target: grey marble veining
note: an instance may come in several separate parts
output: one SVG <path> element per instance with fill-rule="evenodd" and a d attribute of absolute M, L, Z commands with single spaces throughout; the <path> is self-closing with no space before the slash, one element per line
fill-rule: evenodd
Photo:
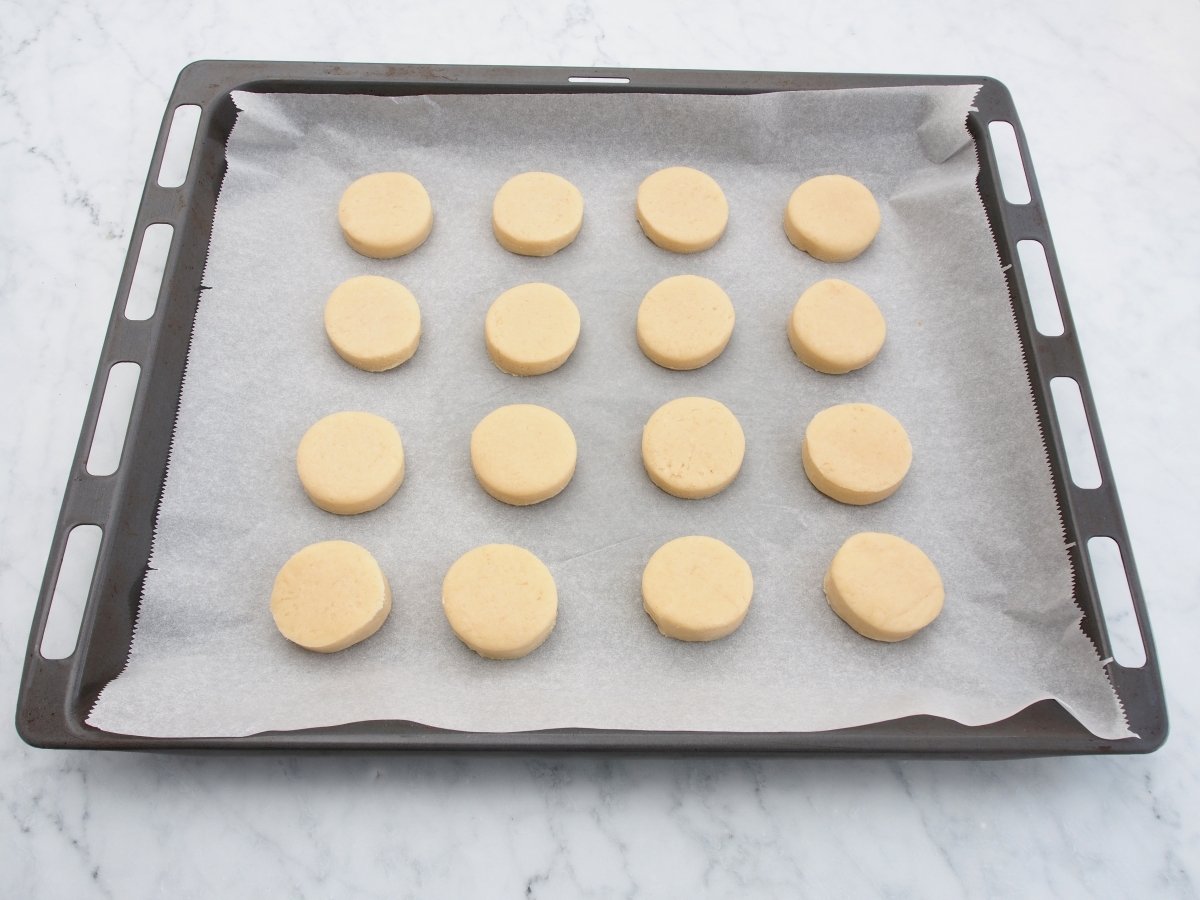
<path fill-rule="evenodd" d="M 1200 894 L 1200 781 L 1191 756 L 1200 728 L 1194 643 L 1200 631 L 1200 570 L 1193 547 L 1200 510 L 1194 391 L 1200 345 L 1200 217 L 1200 126 L 1200 7 L 1193 0 L 964 6 L 943 0 L 911 8 L 854 0 L 829 8 L 772 0 L 747 6 L 640 2 L 364 3 L 349 7 L 316 3 L 9 3 L 0 5 L 0 413 L 0 682 L 10 723 L 32 609 L 159 120 L 175 74 L 188 60 L 207 57 L 988 74 L 1009 84 L 1028 136 L 1157 633 L 1172 713 L 1172 738 L 1153 757 L 997 762 L 404 758 L 373 756 L 214 758 L 35 751 L 0 731 L 0 894 L 23 897 L 254 896 L 593 896 L 1192 897 Z"/>

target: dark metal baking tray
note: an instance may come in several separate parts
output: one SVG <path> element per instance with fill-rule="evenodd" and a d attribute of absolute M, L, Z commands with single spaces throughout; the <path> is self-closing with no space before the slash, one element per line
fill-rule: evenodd
<path fill-rule="evenodd" d="M 200 61 L 182 70 L 170 98 L 156 144 L 59 518 L 31 631 L 17 706 L 17 729 L 34 746 L 96 749 L 345 750 L 696 753 L 888 756 L 993 757 L 1152 752 L 1167 735 L 1165 702 L 1147 613 L 1028 150 L 1010 95 L 1002 84 L 990 78 L 849 74 L 433 66 L 225 61 Z M 983 84 L 968 122 L 980 155 L 979 189 L 989 217 L 1008 285 L 1067 535 L 1085 631 L 1105 660 L 1113 657 L 1088 554 L 1080 550 L 1095 535 L 1113 538 L 1120 550 L 1147 659 L 1138 669 L 1109 662 L 1105 667 L 1137 737 L 1114 741 L 1094 737 L 1055 701 L 1042 701 L 1003 721 L 974 728 L 933 716 L 917 716 L 834 731 L 789 733 L 668 732 L 567 729 L 490 734 L 442 730 L 404 721 L 382 721 L 228 738 L 153 738 L 106 733 L 84 723 L 102 687 L 119 673 L 127 658 L 148 559 L 219 188 L 225 171 L 225 146 L 236 116 L 232 90 L 389 95 L 624 91 L 723 94 L 965 83 Z M 75 651 L 66 659 L 45 659 L 39 652 L 68 536 L 80 524 L 96 524 L 104 531 Z M 125 360 L 142 366 L 120 465 L 114 474 L 100 477 L 88 474 L 86 465 L 110 367 Z M 1071 481 L 1049 381 L 1058 375 L 1073 378 L 1080 387 L 1102 481 L 1098 488 L 1082 489 Z M 124 315 L 145 229 L 158 222 L 175 229 L 155 312 L 147 321 L 133 321 Z M 1016 244 L 1030 238 L 1044 247 L 1065 330 L 1050 338 L 1037 332 Z M 185 183 L 176 188 L 161 188 L 157 178 L 175 111 L 187 103 L 200 107 L 201 116 Z M 1032 196 L 1027 205 L 1005 202 L 988 126 L 993 120 L 1012 123 Z"/>

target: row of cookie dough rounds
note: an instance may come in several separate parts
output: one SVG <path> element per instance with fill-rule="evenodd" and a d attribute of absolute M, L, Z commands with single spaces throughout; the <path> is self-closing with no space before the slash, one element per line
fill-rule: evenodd
<path fill-rule="evenodd" d="M 557 622 L 558 594 L 550 569 L 530 551 L 510 544 L 487 544 L 463 554 L 448 570 L 442 584 L 442 608 L 452 631 L 465 645 L 487 659 L 515 659 L 531 653 L 549 637 Z M 325 653 L 340 651 L 375 634 L 390 614 L 393 599 L 388 580 L 370 552 L 357 544 L 338 540 L 310 544 L 288 560 L 275 578 L 269 608 L 282 636 L 308 650 Z M 830 608 L 858 633 L 875 640 L 893 642 L 906 639 L 933 620 L 940 611 L 945 593 L 936 568 L 916 546 L 890 534 L 863 532 L 850 537 L 835 554 L 822 582 Z M 686 536 L 668 542 L 656 550 L 642 570 L 643 607 L 663 635 L 685 641 L 712 641 L 736 632 L 747 615 L 753 592 L 753 575 L 747 562 L 725 543 L 707 536 Z"/>
<path fill-rule="evenodd" d="M 385 418 L 359 410 L 329 414 L 312 425 L 300 440 L 296 455 L 297 475 L 308 497 L 321 509 L 340 515 L 354 515 L 382 507 L 399 489 L 405 477 L 404 447 L 396 427 Z M 882 501 L 896 492 L 911 466 L 913 448 L 902 425 L 886 411 L 867 403 L 833 405 L 817 414 L 808 423 L 801 446 L 802 467 L 811 483 L 829 498 L 851 505 L 867 505 Z M 478 482 L 491 497 L 514 506 L 531 506 L 562 493 L 573 477 L 578 455 L 576 439 L 568 423 L 554 411 L 534 404 L 511 404 L 494 409 L 477 424 L 470 437 L 470 460 Z M 718 401 L 704 397 L 680 397 L 661 406 L 646 420 L 641 439 L 642 462 L 649 479 L 664 492 L 683 499 L 698 500 L 714 496 L 730 486 L 741 471 L 746 445 L 744 433 L 733 411 Z"/>
<path fill-rule="evenodd" d="M 665 368 L 682 371 L 700 368 L 715 360 L 729 344 L 735 321 L 734 307 L 727 293 L 712 280 L 692 274 L 666 278 L 647 291 L 639 306 L 636 322 L 637 343 L 648 359 Z M 369 372 L 388 371 L 408 361 L 416 352 L 421 334 L 421 314 L 416 298 L 403 284 L 381 276 L 363 275 L 346 280 L 329 295 L 324 312 L 325 333 L 336 352 L 351 365 Z M 496 366 L 511 375 L 528 376 L 550 373 L 564 364 L 576 348 L 582 324 L 578 308 L 566 293 L 552 284 L 533 282 L 507 289 L 489 306 L 484 323 L 485 347 Z M 786 323 L 789 342 L 800 360 L 816 371 L 838 375 L 864 367 L 878 355 L 887 333 L 884 318 L 870 295 L 840 279 L 823 279 L 803 292 Z"/>
<path fill-rule="evenodd" d="M 409 173 L 381 171 L 355 180 L 342 194 L 337 215 L 345 240 L 356 252 L 372 258 L 389 259 L 408 254 L 425 242 L 433 228 L 433 206 L 425 187 Z M 794 246 L 825 262 L 841 262 L 856 258 L 870 245 L 879 230 L 881 218 L 878 206 L 868 187 L 845 175 L 823 175 L 807 180 L 794 190 L 785 206 L 784 231 Z M 697 253 L 715 245 L 725 233 L 729 216 L 729 205 L 719 184 L 708 175 L 691 167 L 675 166 L 656 171 L 642 181 L 636 195 L 636 217 L 645 235 L 657 246 L 676 253 Z M 520 255 L 546 257 L 573 243 L 583 225 L 584 197 L 574 185 L 556 174 L 528 171 L 508 179 L 493 198 L 492 231 L 503 248 Z"/>

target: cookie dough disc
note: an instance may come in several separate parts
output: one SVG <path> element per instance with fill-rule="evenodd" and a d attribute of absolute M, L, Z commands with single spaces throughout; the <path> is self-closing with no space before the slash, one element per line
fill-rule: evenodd
<path fill-rule="evenodd" d="M 915 545 L 892 534 L 865 532 L 850 537 L 836 553 L 824 579 L 824 590 L 833 611 L 861 635 L 878 641 L 893 642 L 905 640 L 932 622 L 943 608 L 944 590 L 938 570 L 929 558 Z"/>
<path fill-rule="evenodd" d="M 787 204 L 785 215 L 785 232 L 793 245 L 818 259 L 829 262 L 842 262 L 854 259 L 867 249 L 878 233 L 881 220 L 879 208 L 869 189 L 855 179 L 841 175 L 824 175 L 808 180 L 795 189 Z"/>
<path fill-rule="evenodd" d="M 517 506 L 532 505 L 554 497 L 564 489 L 574 474 L 577 455 L 576 441 L 568 424 L 552 410 L 529 404 L 503 406 L 487 415 L 474 429 L 470 444 L 472 465 L 479 483 L 495 499 Z"/>
<path fill-rule="evenodd" d="M 386 172 L 367 175 L 353 182 L 342 195 L 338 210 L 338 218 L 346 241 L 358 253 L 372 258 L 389 259 L 407 254 L 419 247 L 428 237 L 432 229 L 433 215 L 430 199 L 422 184 L 413 176 L 398 172 Z"/>
<path fill-rule="evenodd" d="M 390 613 L 392 601 L 389 585 L 377 562 L 367 550 L 351 542 L 336 540 L 312 544 L 299 551 L 286 562 L 276 577 L 270 600 L 270 607 L 276 626 L 285 638 L 310 650 L 326 653 L 336 652 L 368 638 L 379 629 Z"/>
<path fill-rule="evenodd" d="M 401 485 L 405 474 L 404 453 L 400 436 L 392 423 L 378 416 L 364 412 L 339 412 L 323 418 L 310 427 L 301 440 L 297 453 L 297 470 L 303 487 L 314 504 L 327 511 L 342 515 L 351 515 L 375 509 L 389 500 Z"/>
<path fill-rule="evenodd" d="M 735 320 L 734 308 L 727 294 L 713 280 L 693 275 L 681 275 L 662 280 L 646 294 L 639 308 L 637 319 L 637 336 L 639 345 L 646 356 L 658 365 L 675 370 L 693 370 L 708 364 L 723 352 L 732 334 Z"/>
<path fill-rule="evenodd" d="M 449 569 L 443 581 L 442 595 L 444 612 L 456 636 L 479 655 L 491 659 L 515 659 L 530 653 L 545 641 L 555 626 L 557 610 L 556 586 L 549 570 L 532 552 L 517 546 L 502 544 L 489 544 L 472 550 L 460 557 Z"/>
<path fill-rule="evenodd" d="M 572 183 L 557 175 L 543 172 L 527 172 L 510 178 L 498 191 L 493 202 L 493 230 L 497 240 L 505 249 L 520 255 L 542 257 L 551 255 L 569 245 L 581 230 L 584 208 L 583 196 Z"/>
<path fill-rule="evenodd" d="M 723 236 L 728 220 L 728 204 L 720 186 L 707 174 L 689 167 L 668 167 L 651 174 L 639 186 L 636 205 L 638 221 L 647 237 L 660 248 L 680 253 L 693 253 L 710 248 Z"/>
<path fill-rule="evenodd" d="M 351 278 L 337 287 L 328 298 L 325 309 L 324 322 L 327 335 L 336 352 L 351 365 L 369 372 L 382 372 L 401 365 L 413 356 L 419 343 L 421 328 L 420 310 L 416 300 L 406 287 L 388 278 L 367 275 Z"/>
<path fill-rule="evenodd" d="M 494 363 L 502 370 L 512 375 L 527 376 L 549 373 L 563 365 L 575 348 L 580 332 L 580 316 L 578 310 L 567 294 L 553 285 L 542 283 L 528 283 L 513 288 L 500 295 L 489 308 L 485 321 L 485 339 L 488 352 Z"/>
<path fill-rule="evenodd" d="M 739 473 L 745 450 L 744 432 L 732 412 L 718 401 L 701 397 L 684 397 L 669 402 L 658 409 L 645 424 L 642 439 L 643 464 L 653 483 L 668 493 L 684 499 L 700 499 L 715 495 L 730 485 Z"/>
<path fill-rule="evenodd" d="M 869 404 L 853 403 L 830 407 L 817 414 L 807 426 L 802 447 L 802 457 L 805 473 L 816 488 L 833 499 L 852 505 L 866 505 L 881 501 L 897 490 L 911 465 L 913 448 L 901 423 L 883 409 Z"/>
<path fill-rule="evenodd" d="M 753 579 L 750 567 L 734 550 L 719 540 L 703 536 L 689 536 L 675 539 L 663 545 L 652 556 L 643 572 L 642 589 L 644 608 L 665 636 L 687 641 L 711 641 L 727 636 L 741 625 L 748 611 L 753 591 Z"/>
<path fill-rule="evenodd" d="M 837 279 L 827 279 L 818 282 L 806 290 L 798 300 L 789 319 L 788 338 L 793 350 L 803 363 L 817 371 L 828 374 L 842 374 L 864 367 L 876 358 L 884 342 L 887 329 L 882 314 L 870 296 L 850 283 Z"/>

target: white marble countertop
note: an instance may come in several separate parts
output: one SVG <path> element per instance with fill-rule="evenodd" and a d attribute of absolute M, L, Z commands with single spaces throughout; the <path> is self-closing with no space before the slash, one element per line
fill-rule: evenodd
<path fill-rule="evenodd" d="M 1172 716 L 1172 737 L 1154 756 L 981 762 L 328 757 L 231 758 L 43 751 L 25 747 L 10 726 L 0 730 L 0 855 L 10 896 L 697 896 L 1197 896 L 1200 889 L 1200 785 L 1190 743 L 1200 737 L 1200 701 L 1193 643 L 1200 631 L 1200 571 L 1194 546 L 1200 511 L 1193 381 L 1200 375 L 1200 219 L 1193 208 L 1200 197 L 1200 6 L 1193 0 L 986 4 L 846 2 L 822 8 L 781 0 L 754 3 L 512 2 L 477 8 L 471 1 L 323 3 L 38 3 L 15 0 L 0 15 L 0 297 L 7 325 L 0 335 L 0 640 L 0 710 L 11 723 L 30 619 L 159 120 L 178 69 L 195 58 L 235 58 L 967 74 L 994 75 L 1012 90 L 1031 147 L 1154 624 Z"/>

